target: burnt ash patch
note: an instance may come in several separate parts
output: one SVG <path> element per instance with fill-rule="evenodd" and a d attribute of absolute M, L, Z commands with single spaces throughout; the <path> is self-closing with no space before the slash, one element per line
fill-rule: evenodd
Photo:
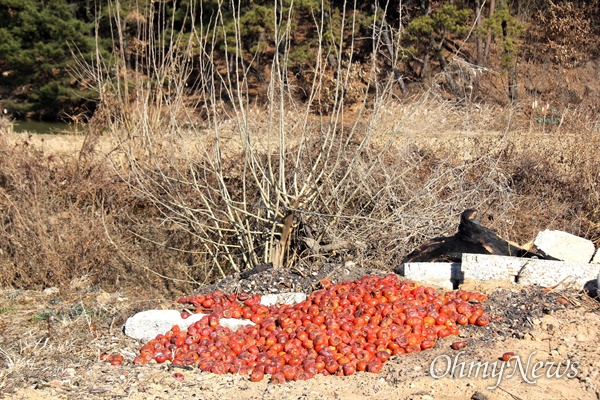
<path fill-rule="evenodd" d="M 226 293 L 242 291 L 251 294 L 275 294 L 291 292 L 300 292 L 308 294 L 319 288 L 318 281 L 325 278 L 332 280 L 333 284 L 345 281 L 353 281 L 367 275 L 377 275 L 384 276 L 392 272 L 382 270 L 362 268 L 351 263 L 341 264 L 326 263 L 319 265 L 309 265 L 300 264 L 291 268 L 274 269 L 273 267 L 259 268 L 259 272 L 238 274 L 220 280 L 213 284 L 198 289 L 195 293 L 209 293 L 219 288 Z"/>

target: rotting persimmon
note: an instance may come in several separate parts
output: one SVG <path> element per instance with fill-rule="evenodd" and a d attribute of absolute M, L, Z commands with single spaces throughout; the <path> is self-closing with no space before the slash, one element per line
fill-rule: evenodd
<path fill-rule="evenodd" d="M 466 347 L 466 343 L 463 341 L 457 341 L 459 342 L 454 342 L 451 344 L 451 348 L 454 350 L 460 350 Z"/>
<path fill-rule="evenodd" d="M 274 383 L 282 383 L 286 380 L 307 380 L 318 373 L 324 375 L 351 375 L 358 371 L 379 372 L 390 357 L 424 350 L 434 346 L 438 338 L 458 334 L 460 327 L 469 324 L 484 326 L 490 322 L 480 303 L 488 298 L 481 294 L 461 291 L 436 294 L 433 288 L 420 286 L 410 281 L 401 281 L 393 274 L 385 277 L 367 276 L 354 281 L 335 284 L 325 279 L 320 282 L 322 288 L 312 293 L 306 300 L 295 305 L 265 306 L 260 304 L 261 296 L 244 293 L 230 294 L 217 290 L 212 293 L 183 297 L 177 301 L 181 304 L 190 304 L 196 309 L 182 312 L 182 316 L 200 312 L 209 313 L 185 331 L 176 326 L 144 345 L 133 364 L 144 364 L 152 360 L 159 362 L 171 362 L 175 365 L 196 365 L 202 370 L 219 374 L 230 373 L 249 374 L 252 381 L 261 381 L 266 373 Z M 220 318 L 246 318 L 256 323 L 233 331 L 219 325 Z"/>

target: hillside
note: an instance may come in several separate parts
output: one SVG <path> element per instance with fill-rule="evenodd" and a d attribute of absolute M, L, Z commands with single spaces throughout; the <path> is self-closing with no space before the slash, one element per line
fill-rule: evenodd
<path fill-rule="evenodd" d="M 296 101 L 307 101 L 316 77 L 323 90 L 313 111 L 329 114 L 338 67 L 347 71 L 346 100 L 348 105 L 369 101 L 379 86 L 391 86 L 395 95 L 402 99 L 427 91 L 433 91 L 448 100 L 473 103 L 518 104 L 533 118 L 556 124 L 566 112 L 597 113 L 600 93 L 600 14 L 598 1 L 530 1 L 524 2 L 482 1 L 386 1 L 375 7 L 366 3 L 344 9 L 343 2 L 320 3 L 309 0 L 296 1 L 291 9 L 285 1 L 281 9 L 275 9 L 266 1 L 241 2 L 220 7 L 216 1 L 198 3 L 194 1 L 168 2 L 136 7 L 134 2 L 119 2 L 120 9 L 111 1 L 98 1 L 95 9 L 89 2 L 27 0 L 0 3 L 0 106 L 16 118 L 85 120 L 91 116 L 106 95 L 94 79 L 100 74 L 99 65 L 105 63 L 106 73 L 113 74 L 120 61 L 119 74 L 147 74 L 152 65 L 148 57 L 170 51 L 163 42 L 152 41 L 151 36 L 167 38 L 178 31 L 181 35 L 174 51 L 190 51 L 189 65 L 181 73 L 187 88 L 188 101 L 193 103 L 205 80 L 235 74 L 245 83 L 250 102 L 268 103 L 268 86 L 272 80 L 271 67 L 274 57 L 284 57 L 286 64 L 286 77 Z M 279 31 L 276 12 L 285 17 L 284 31 Z M 224 102 L 232 102 L 231 93 L 220 92 Z M 203 53 L 203 42 L 212 43 L 210 53 Z M 185 39 L 194 41 L 189 50 L 185 50 Z M 374 61 L 377 68 L 376 76 L 370 73 Z M 234 55 L 238 68 L 233 70 Z"/>

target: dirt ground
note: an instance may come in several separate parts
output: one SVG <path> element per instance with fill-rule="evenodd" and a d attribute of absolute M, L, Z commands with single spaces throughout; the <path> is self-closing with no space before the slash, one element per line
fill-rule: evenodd
<path fill-rule="evenodd" d="M 433 349 L 391 358 L 379 374 L 359 373 L 349 377 L 318 376 L 307 381 L 288 382 L 282 385 L 269 384 L 267 379 L 255 384 L 246 376 L 228 374 L 216 375 L 193 368 L 176 368 L 167 364 L 133 365 L 132 360 L 143 344 L 124 335 L 122 329 L 126 318 L 143 309 L 175 307 L 174 300 L 155 296 L 150 292 L 127 291 L 112 293 L 86 288 L 84 280 L 73 283 L 69 290 L 39 292 L 8 290 L 0 291 L 0 398 L 23 399 L 105 399 L 109 398 L 152 399 L 188 398 L 209 399 L 235 398 L 244 399 L 354 399 L 365 398 L 388 399 L 600 399 L 600 350 L 599 342 L 600 304 L 583 293 L 555 290 L 545 293 L 541 288 L 510 285 L 464 283 L 463 289 L 487 293 L 491 297 L 485 307 L 493 321 L 486 327 L 467 326 L 458 334 L 468 345 L 461 353 L 450 348 L 456 337 L 441 338 Z M 265 284 L 276 285 L 268 291 L 284 291 L 292 274 L 300 278 L 307 273 L 288 272 L 276 278 L 271 270 L 247 277 L 243 283 L 253 282 L 258 291 Z M 378 272 L 354 266 L 350 268 L 333 268 L 329 265 L 313 273 L 314 280 L 327 275 L 335 282 Z M 121 353 L 125 360 L 122 366 L 112 366 L 100 360 L 100 353 Z M 499 358 L 508 350 L 519 356 L 521 362 L 504 363 Z M 298 290 L 312 280 L 298 279 L 293 285 Z M 173 377 L 178 372 L 184 375 L 182 383 Z M 225 287 L 236 279 L 230 279 L 217 286 Z M 544 366 L 533 370 L 539 360 Z"/>

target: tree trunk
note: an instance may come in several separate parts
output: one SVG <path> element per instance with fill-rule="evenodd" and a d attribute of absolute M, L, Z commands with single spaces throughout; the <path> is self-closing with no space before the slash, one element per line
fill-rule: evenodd
<path fill-rule="evenodd" d="M 445 73 L 448 84 L 452 92 L 457 99 L 463 99 L 464 97 L 457 84 L 450 72 L 447 68 L 447 63 L 443 54 L 442 43 L 440 46 L 436 46 L 435 41 L 431 44 L 433 44 L 434 48 L 437 48 L 437 53 L 440 65 Z"/>
<path fill-rule="evenodd" d="M 385 46 L 388 52 L 390 57 L 393 76 L 394 81 L 399 85 L 402 91 L 403 95 L 406 94 L 406 88 L 404 83 L 400 72 L 397 67 L 397 63 L 395 51 L 394 46 L 392 39 L 392 34 L 390 25 L 387 22 L 384 14 L 382 25 L 382 38 Z"/>
<path fill-rule="evenodd" d="M 518 77 L 516 66 L 516 62 L 514 62 L 510 69 L 508 73 L 508 85 L 509 95 L 511 103 L 516 104 L 518 101 L 518 82 L 517 75 Z"/>
<path fill-rule="evenodd" d="M 487 66 L 489 63 L 489 54 L 492 41 L 492 28 L 489 28 L 485 47 L 484 52 L 484 66 Z M 495 4 L 496 4 L 495 0 L 491 0 L 488 18 L 492 17 L 495 11 Z"/>
<path fill-rule="evenodd" d="M 422 67 L 420 73 L 420 77 L 423 82 L 426 78 L 427 78 L 429 65 L 430 51 L 428 48 L 423 58 L 423 62 Z"/>
<path fill-rule="evenodd" d="M 283 266 L 287 255 L 290 243 L 291 235 L 293 227 L 292 226 L 294 216 L 293 212 L 290 211 L 284 219 L 284 224 L 280 234 L 280 239 L 276 242 L 272 252 L 272 257 L 271 262 L 276 270 Z"/>
<path fill-rule="evenodd" d="M 396 61 L 394 47 L 391 38 L 391 34 L 390 36 L 391 30 L 389 25 L 385 19 L 385 15 L 384 14 L 382 25 L 382 37 L 384 44 L 388 51 L 392 65 L 392 68 L 395 68 Z"/>
<path fill-rule="evenodd" d="M 483 62 L 483 41 L 481 35 L 480 37 L 480 32 L 482 24 L 481 5 L 481 0 L 476 0 L 475 4 L 476 8 L 476 29 L 479 31 L 477 36 L 476 43 L 476 56 L 477 58 L 476 63 L 481 66 Z"/>
<path fill-rule="evenodd" d="M 510 66 L 508 68 L 508 90 L 510 102 L 514 104 L 518 102 L 518 91 L 517 80 L 516 61 L 512 49 L 508 48 L 506 44 L 508 40 L 508 25 L 507 21 L 502 21 L 502 27 L 503 41 L 505 44 L 504 57 L 509 60 L 511 60 Z M 501 1 L 500 5 L 504 7 L 504 3 L 505 2 Z"/>
<path fill-rule="evenodd" d="M 295 214 L 292 210 L 297 208 L 300 203 L 300 198 L 297 198 L 291 206 L 292 211 L 289 211 L 283 220 L 283 225 L 280 232 L 279 240 L 275 242 L 271 252 L 271 262 L 276 270 L 280 268 L 284 265 L 287 256 L 289 252 L 289 248 L 291 243 L 292 233 L 294 229 L 294 220 Z"/>

